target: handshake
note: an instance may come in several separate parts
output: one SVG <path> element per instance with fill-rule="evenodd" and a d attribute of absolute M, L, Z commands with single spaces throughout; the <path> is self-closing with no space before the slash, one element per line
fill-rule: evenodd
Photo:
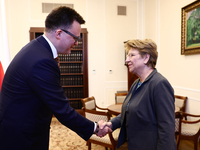
<path fill-rule="evenodd" d="M 100 137 L 104 137 L 107 133 L 112 132 L 112 123 L 110 122 L 106 122 L 102 120 L 98 122 L 99 127 L 99 131 L 95 134 Z"/>

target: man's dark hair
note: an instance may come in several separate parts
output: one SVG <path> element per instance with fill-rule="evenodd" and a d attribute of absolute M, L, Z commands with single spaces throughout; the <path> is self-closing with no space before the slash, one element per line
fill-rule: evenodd
<path fill-rule="evenodd" d="M 58 28 L 59 28 L 63 27 L 62 28 L 66 29 L 70 28 L 72 23 L 75 19 L 78 23 L 83 24 L 85 23 L 85 21 L 80 14 L 78 14 L 74 9 L 64 6 L 62 6 L 57 8 L 53 10 L 52 10 L 46 18 L 45 23 L 45 31 L 48 32 L 52 31 Z"/>

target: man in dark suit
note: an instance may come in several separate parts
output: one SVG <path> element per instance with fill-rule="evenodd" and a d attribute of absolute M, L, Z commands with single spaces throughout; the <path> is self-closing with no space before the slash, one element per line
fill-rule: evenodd
<path fill-rule="evenodd" d="M 21 49 L 11 62 L 6 72 L 2 86 L 0 100 L 0 150 L 48 150 L 49 142 L 49 133 L 52 116 L 54 114 L 57 119 L 64 125 L 74 131 L 85 140 L 88 140 L 92 134 L 98 132 L 98 124 L 88 120 L 75 111 L 74 109 L 70 107 L 69 101 L 66 97 L 60 84 L 60 71 L 57 63 L 54 59 L 58 56 L 59 53 L 64 54 L 70 54 L 72 48 L 78 44 L 77 40 L 80 35 L 81 25 L 85 22 L 81 16 L 73 9 L 66 7 L 60 7 L 53 10 L 47 17 L 45 21 L 45 30 L 43 35 L 33 40 Z M 99 122 L 100 127 L 102 122 Z"/>

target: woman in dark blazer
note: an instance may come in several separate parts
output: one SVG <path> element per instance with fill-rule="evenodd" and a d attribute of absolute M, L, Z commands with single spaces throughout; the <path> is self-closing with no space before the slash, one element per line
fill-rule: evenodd
<path fill-rule="evenodd" d="M 121 129 L 118 140 L 118 147 L 120 147 L 123 143 L 127 142 L 129 150 L 176 150 L 175 133 L 175 114 L 174 97 L 174 93 L 173 89 L 167 79 L 157 72 L 155 68 L 156 63 L 158 54 L 156 45 L 153 41 L 149 39 L 143 40 L 129 40 L 125 45 L 127 53 L 126 63 L 128 64 L 129 71 L 135 74 L 139 77 L 133 84 L 128 94 L 123 103 L 122 108 L 121 114 L 114 118 L 109 122 L 104 124 L 110 127 L 114 130 L 121 127 Z"/>

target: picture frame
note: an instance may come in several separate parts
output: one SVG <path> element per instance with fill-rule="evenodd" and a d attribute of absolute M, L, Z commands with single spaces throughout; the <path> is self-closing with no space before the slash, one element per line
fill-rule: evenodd
<path fill-rule="evenodd" d="M 182 8 L 181 15 L 182 15 L 181 22 L 181 55 L 185 55 L 194 54 L 200 53 L 200 16 L 200 1 L 198 0 Z"/>

